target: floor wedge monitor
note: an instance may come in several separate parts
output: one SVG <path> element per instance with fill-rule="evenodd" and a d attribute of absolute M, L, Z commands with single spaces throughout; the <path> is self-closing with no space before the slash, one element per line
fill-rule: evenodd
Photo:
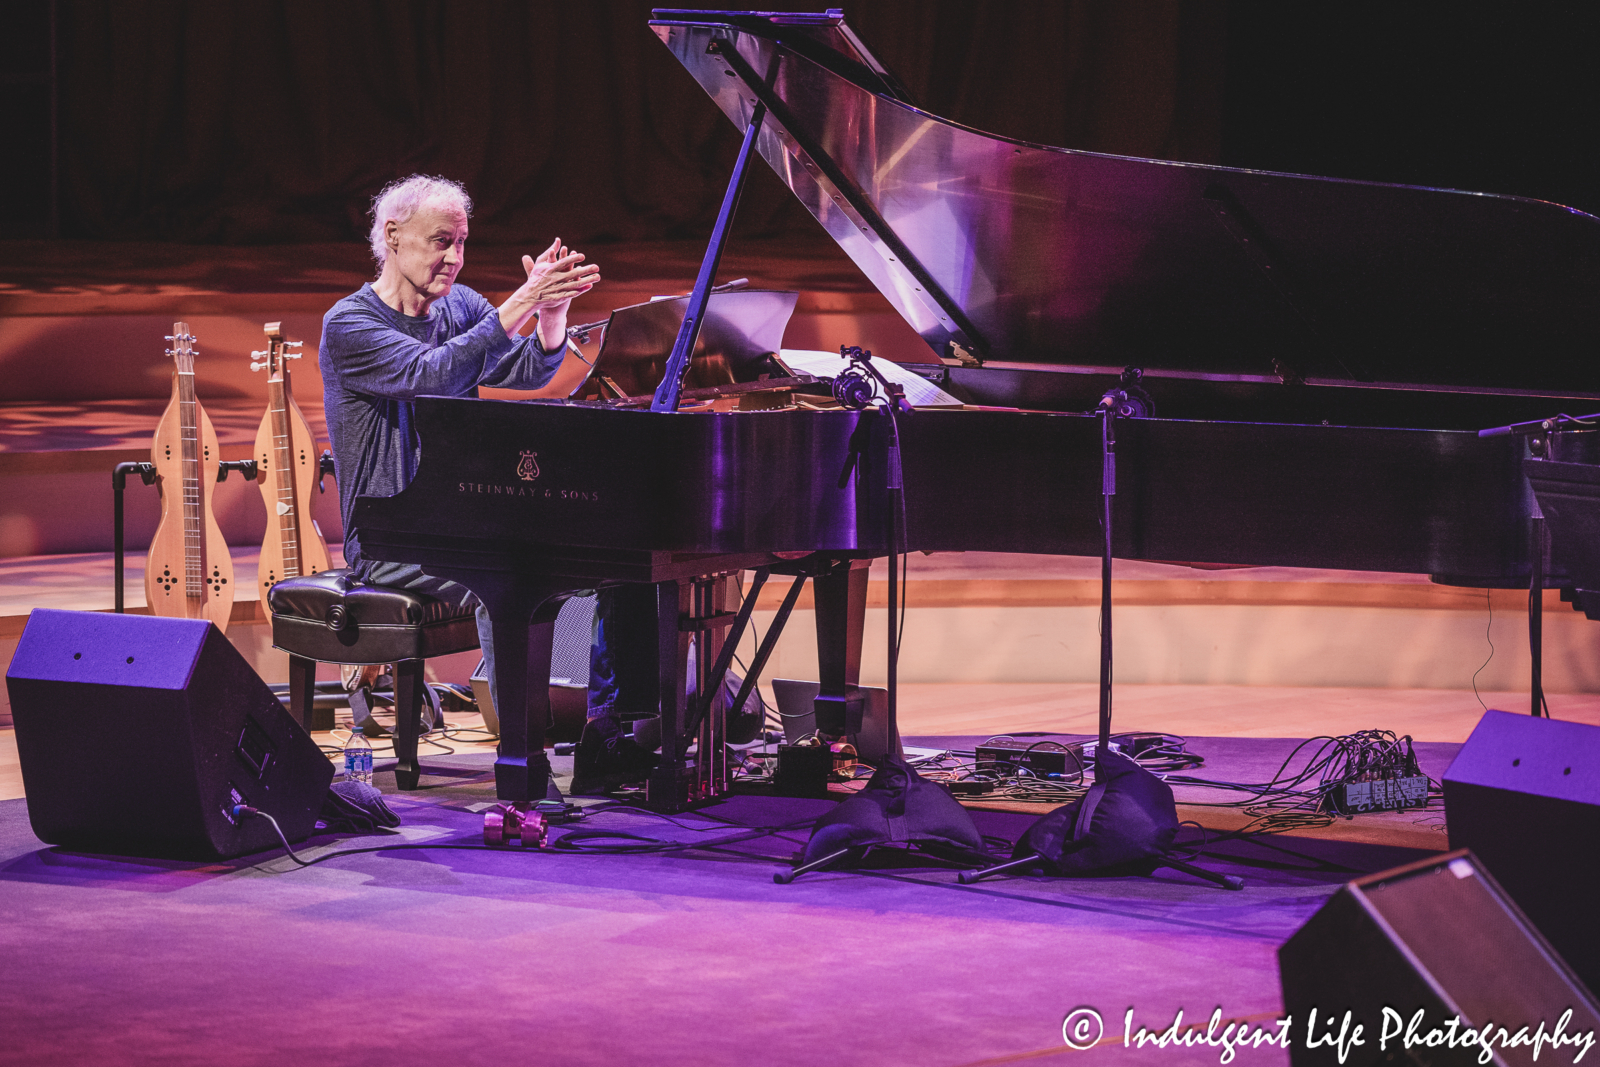
<path fill-rule="evenodd" d="M 333 766 L 221 632 L 204 620 L 39 609 L 31 613 L 6 676 L 29 815 L 35 835 L 47 843 L 88 851 L 181 858 L 224 858 L 266 849 L 278 843 L 270 822 L 258 816 L 233 816 L 234 805 L 246 804 L 274 817 L 291 842 L 310 835 L 333 774 Z"/>
<path fill-rule="evenodd" d="M 1600 1037 L 1600 1005 L 1472 854 L 1464 849 L 1348 882 L 1277 951 L 1284 1008 L 1289 1019 L 1290 1062 L 1296 1067 L 1341 1064 L 1392 1064 L 1428 1067 L 1490 1063 L 1510 1065 L 1587 1062 L 1595 1053 L 1577 1058 Z"/>
<path fill-rule="evenodd" d="M 1600 726 L 1490 710 L 1483 716 L 1442 778 L 1450 848 L 1470 848 L 1591 990 L 1600 990 Z"/>

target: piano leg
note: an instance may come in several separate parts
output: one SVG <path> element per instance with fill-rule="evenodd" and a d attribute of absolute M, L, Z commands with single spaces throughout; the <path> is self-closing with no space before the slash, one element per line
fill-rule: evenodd
<path fill-rule="evenodd" d="M 505 714 L 501 718 L 501 737 L 496 764 L 497 797 L 503 801 L 536 802 L 546 798 L 551 771 L 545 747 L 545 734 L 551 722 L 549 686 L 554 624 L 564 598 L 549 597 L 541 601 L 528 618 L 526 635 L 523 639 L 524 658 L 518 661 L 513 644 L 511 659 L 523 667 L 517 680 L 523 691 L 520 701 L 507 690 L 508 703 L 496 707 L 525 708 L 524 716 L 510 716 L 520 726 L 519 735 L 508 744 Z M 496 654 L 502 646 L 496 624 Z M 501 671 L 497 654 L 497 675 Z"/>
<path fill-rule="evenodd" d="M 820 689 L 814 703 L 815 719 L 818 731 L 836 738 L 858 731 L 862 723 L 863 698 L 859 691 L 860 667 L 870 560 L 850 560 L 841 562 L 824 574 L 812 577 L 816 616 Z"/>
<path fill-rule="evenodd" d="M 495 675 L 493 697 L 500 721 L 500 736 L 495 767 L 496 795 L 502 802 L 525 804 L 545 800 L 551 769 L 543 742 L 550 717 L 548 684 L 554 622 L 567 588 L 498 574 L 441 570 L 438 575 L 464 584 L 476 594 L 489 613 L 493 634 Z"/>
<path fill-rule="evenodd" d="M 690 799 L 691 772 L 687 764 L 688 739 L 684 734 L 687 705 L 684 681 L 691 633 L 681 629 L 679 621 L 689 607 L 690 587 L 673 580 L 656 584 L 656 609 L 658 696 L 661 742 L 660 762 L 646 781 L 646 804 L 651 810 L 668 813 L 684 810 Z"/>

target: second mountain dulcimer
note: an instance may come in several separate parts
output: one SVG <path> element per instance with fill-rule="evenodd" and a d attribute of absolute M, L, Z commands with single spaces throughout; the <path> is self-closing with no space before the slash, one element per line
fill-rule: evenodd
<path fill-rule="evenodd" d="M 262 614 L 266 612 L 268 594 L 273 585 L 286 578 L 319 573 L 331 567 L 324 538 L 311 515 L 310 493 L 318 478 L 319 454 L 311 429 L 294 400 L 286 360 L 301 358 L 295 350 L 302 343 L 283 340 L 280 322 L 264 324 L 269 348 L 252 354 L 251 369 L 268 371 L 269 407 L 258 430 L 254 452 L 258 473 L 257 477 L 267 511 L 267 525 L 258 568 L 258 589 Z"/>

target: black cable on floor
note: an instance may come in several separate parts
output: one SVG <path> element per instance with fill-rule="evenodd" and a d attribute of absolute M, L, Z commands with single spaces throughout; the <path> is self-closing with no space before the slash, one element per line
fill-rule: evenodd
<path fill-rule="evenodd" d="M 259 816 L 271 823 L 288 857 L 302 868 L 316 865 L 338 857 L 390 851 L 434 849 L 492 852 L 562 852 L 592 854 L 641 854 L 710 849 L 776 835 L 807 826 L 815 822 L 814 818 L 776 826 L 750 828 L 745 832 L 705 841 L 675 842 L 622 831 L 600 830 L 571 830 L 552 840 L 546 849 L 499 847 L 480 844 L 421 843 L 409 842 L 340 850 L 320 855 L 310 860 L 302 859 L 290 845 L 276 820 L 267 813 L 246 805 L 239 805 L 234 810 L 236 816 Z M 643 814 L 656 815 L 691 831 L 707 832 L 718 827 L 703 828 L 688 826 L 659 813 L 639 811 Z M 624 843 L 613 845 L 586 844 L 608 839 L 619 840 Z M 601 811 L 621 810 L 624 805 L 602 807 Z"/>

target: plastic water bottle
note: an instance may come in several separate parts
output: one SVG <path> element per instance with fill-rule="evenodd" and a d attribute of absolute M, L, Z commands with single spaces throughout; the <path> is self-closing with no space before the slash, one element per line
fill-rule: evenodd
<path fill-rule="evenodd" d="M 350 737 L 343 749 L 345 779 L 371 784 L 373 761 L 373 751 L 369 741 L 359 726 L 352 724 Z"/>

